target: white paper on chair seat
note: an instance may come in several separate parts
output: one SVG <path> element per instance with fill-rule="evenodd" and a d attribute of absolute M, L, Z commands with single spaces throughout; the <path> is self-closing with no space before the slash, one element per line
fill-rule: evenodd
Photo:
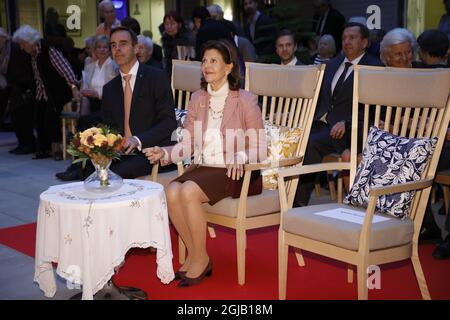
<path fill-rule="evenodd" d="M 337 208 L 335 209 L 319 212 L 313 214 L 323 216 L 336 219 L 363 225 L 365 216 L 365 212 L 344 208 Z M 391 218 L 382 217 L 374 214 L 373 218 L 372 223 L 377 223 L 387 221 Z"/>

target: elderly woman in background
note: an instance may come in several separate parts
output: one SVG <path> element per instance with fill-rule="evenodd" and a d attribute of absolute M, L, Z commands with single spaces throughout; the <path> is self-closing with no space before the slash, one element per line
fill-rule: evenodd
<path fill-rule="evenodd" d="M 414 51 L 416 47 L 416 40 L 413 34 L 409 30 L 402 28 L 395 28 L 386 34 L 381 42 L 380 47 L 380 58 L 385 65 L 390 67 L 405 68 L 411 68 L 414 57 Z"/>
<path fill-rule="evenodd" d="M 28 25 L 24 25 L 14 33 L 13 39 L 30 57 L 36 87 L 35 92 L 36 106 L 35 121 L 38 137 L 37 145 L 38 149 L 34 159 L 41 159 L 51 157 L 50 151 L 52 151 L 55 160 L 62 160 L 60 114 L 64 105 L 73 99 L 79 100 L 78 81 L 71 66 L 62 53 L 42 40 L 39 31 Z"/>
<path fill-rule="evenodd" d="M 87 56 L 86 57 L 84 61 L 84 67 L 94 62 L 96 62 L 97 58 L 95 55 L 94 49 L 94 45 L 96 40 L 96 37 L 94 36 L 90 36 L 86 38 L 85 37 L 84 43 L 85 41 L 85 52 Z"/>
<path fill-rule="evenodd" d="M 153 58 L 153 48 L 154 50 L 153 42 L 150 38 L 142 35 L 138 35 L 137 53 L 137 57 L 139 61 L 141 64 L 145 64 L 152 67 L 160 69 L 163 69 L 162 64 L 162 63 Z"/>
<path fill-rule="evenodd" d="M 103 86 L 117 76 L 118 72 L 118 67 L 110 56 L 109 41 L 106 36 L 98 36 L 94 43 L 94 53 L 97 59 L 96 62 L 87 65 L 83 72 L 83 85 L 81 90 L 82 100 L 82 107 L 79 114 L 82 116 L 92 113 L 99 113 L 101 108 L 101 103 L 103 91 Z"/>
<path fill-rule="evenodd" d="M 318 44 L 318 52 L 313 58 L 314 64 L 316 65 L 324 63 L 328 61 L 333 58 L 336 54 L 336 45 L 333 36 L 329 35 L 330 34 L 326 34 L 321 37 L 320 38 Z"/>
<path fill-rule="evenodd" d="M 205 44 L 202 56 L 202 88 L 193 94 L 181 142 L 174 146 L 165 148 L 155 147 L 143 150 L 152 164 L 161 160 L 162 165 L 180 161 L 194 154 L 194 164 L 181 176 L 171 182 L 166 191 L 170 218 L 187 248 L 188 254 L 186 261 L 176 274 L 177 279 L 182 279 L 177 286 L 184 287 L 196 284 L 212 274 L 212 264 L 206 249 L 206 231 L 207 227 L 206 216 L 201 204 L 208 202 L 212 205 L 239 192 L 242 186 L 240 180 L 243 175 L 243 163 L 256 162 L 266 159 L 266 147 L 265 134 L 259 134 L 263 127 L 261 112 L 258 106 L 256 96 L 240 89 L 240 73 L 236 48 L 225 41 L 210 41 Z M 262 193 L 261 174 L 257 173 L 252 179 L 249 195 Z M 243 131 L 248 138 L 240 142 L 230 131 L 235 134 L 237 129 Z M 196 135 L 201 134 L 202 143 L 198 143 L 199 137 L 194 137 L 194 126 Z M 199 131 L 197 125 L 205 125 Z"/>
<path fill-rule="evenodd" d="M 99 25 L 96 30 L 96 36 L 104 35 L 109 38 L 111 30 L 121 25 L 119 20 L 117 20 L 116 15 L 117 15 L 116 10 L 112 1 L 108 0 L 104 0 L 99 3 L 98 8 L 99 13 L 100 17 L 104 19 L 104 22 Z"/>

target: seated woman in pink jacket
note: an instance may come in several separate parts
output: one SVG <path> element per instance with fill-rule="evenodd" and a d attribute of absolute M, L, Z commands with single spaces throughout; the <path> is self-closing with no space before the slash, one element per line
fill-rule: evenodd
<path fill-rule="evenodd" d="M 208 41 L 204 47 L 202 57 L 202 88 L 193 94 L 184 126 L 182 141 L 171 147 L 156 147 L 145 149 L 145 153 L 151 163 L 161 161 L 162 165 L 178 162 L 193 155 L 194 164 L 189 167 L 184 174 L 171 182 L 166 191 L 170 218 L 189 251 L 186 261 L 176 274 L 176 278 L 181 280 L 177 286 L 184 287 L 196 284 L 212 274 L 212 265 L 206 249 L 206 237 L 207 223 L 202 204 L 207 202 L 212 205 L 229 196 L 238 196 L 244 171 L 242 166 L 246 163 L 255 163 L 265 160 L 267 149 L 261 112 L 255 95 L 240 89 L 240 79 L 239 64 L 236 49 L 226 41 Z M 250 190 L 252 194 L 262 193 L 261 175 L 257 172 L 252 177 Z"/>

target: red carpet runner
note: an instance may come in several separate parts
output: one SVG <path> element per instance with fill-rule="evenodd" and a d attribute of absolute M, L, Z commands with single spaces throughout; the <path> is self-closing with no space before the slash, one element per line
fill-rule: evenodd
<path fill-rule="evenodd" d="M 213 264 L 213 276 L 196 286 L 188 288 L 178 288 L 175 281 L 168 285 L 163 285 L 156 276 L 156 255 L 148 250 L 132 249 L 127 256 L 126 262 L 114 280 L 117 284 L 138 287 L 147 291 L 150 299 L 166 299 L 187 300 L 194 299 L 207 300 L 211 299 L 230 300 L 240 299 L 257 300 L 275 300 L 278 296 L 277 263 L 277 228 L 271 228 L 248 232 L 246 283 L 243 287 L 237 284 L 236 248 L 234 231 L 216 227 L 217 239 L 208 239 L 208 248 Z M 299 268 L 294 255 L 291 251 L 289 258 L 287 299 L 357 299 L 356 276 L 353 284 L 346 283 L 346 264 L 305 252 L 306 268 Z M 416 282 L 412 265 L 409 261 L 382 265 L 381 290 L 369 290 L 369 299 L 422 299 Z M 432 299 L 450 299 L 450 260 L 439 261 L 430 257 L 435 245 L 428 244 L 420 246 L 420 257 Z M 30 224 L 6 229 L 0 229 L 0 243 L 32 257 L 34 256 L 36 224 Z M 172 229 L 172 239 L 175 271 L 179 267 L 177 242 L 175 234 Z"/>

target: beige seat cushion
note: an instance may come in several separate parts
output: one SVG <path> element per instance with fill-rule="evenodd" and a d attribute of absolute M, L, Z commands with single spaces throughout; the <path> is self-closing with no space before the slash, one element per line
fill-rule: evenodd
<path fill-rule="evenodd" d="M 300 235 L 307 238 L 320 241 L 350 250 L 358 251 L 360 234 L 363 225 L 323 216 L 315 215 L 319 212 L 339 208 L 347 208 L 360 211 L 365 213 L 365 209 L 345 205 L 333 204 L 316 205 L 290 209 L 286 214 L 283 221 L 283 230 L 289 233 Z M 406 244 L 412 240 L 414 229 L 412 220 L 408 218 L 401 220 L 384 215 L 379 215 L 390 220 L 371 224 L 371 233 L 370 250 L 376 250 L 393 247 Z"/>
<path fill-rule="evenodd" d="M 263 190 L 262 194 L 248 197 L 247 204 L 247 217 L 251 217 L 258 216 L 271 213 L 280 212 L 279 194 L 277 190 Z M 239 199 L 232 199 L 231 196 L 220 201 L 213 206 L 212 206 L 207 203 L 202 205 L 207 212 L 231 217 L 237 217 L 238 209 Z"/>

